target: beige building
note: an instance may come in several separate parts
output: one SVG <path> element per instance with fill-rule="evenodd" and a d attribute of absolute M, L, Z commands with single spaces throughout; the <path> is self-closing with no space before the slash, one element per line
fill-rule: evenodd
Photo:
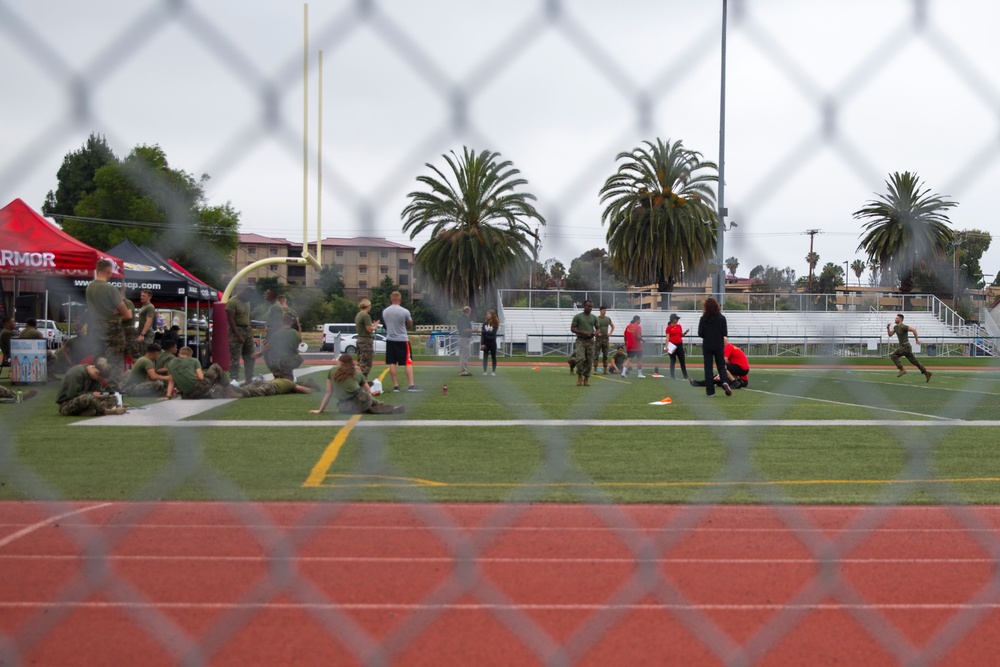
<path fill-rule="evenodd" d="M 319 259 L 322 265 L 336 265 L 344 282 L 346 298 L 354 300 L 369 296 L 371 288 L 376 287 L 388 276 L 415 299 L 420 296 L 413 274 L 415 248 L 376 237 L 357 237 L 353 238 L 326 238 L 321 243 L 322 255 Z M 256 234 L 240 234 L 238 247 L 235 254 L 234 268 L 237 272 L 256 261 L 276 257 L 301 257 L 303 245 L 283 238 L 274 238 Z M 311 266 L 280 263 L 259 267 L 245 276 L 245 281 L 253 285 L 260 278 L 277 276 L 282 283 L 312 287 L 319 284 L 319 272 Z M 310 252 L 315 255 L 315 245 L 310 243 Z"/>

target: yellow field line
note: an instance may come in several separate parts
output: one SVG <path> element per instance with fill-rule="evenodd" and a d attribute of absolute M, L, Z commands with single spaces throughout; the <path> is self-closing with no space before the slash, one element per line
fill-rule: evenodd
<path fill-rule="evenodd" d="M 357 484 L 333 484 L 329 486 L 341 486 L 365 488 L 412 486 L 414 482 L 430 486 L 461 488 L 536 488 L 608 487 L 651 488 L 686 487 L 755 486 L 832 485 L 921 484 L 950 483 L 948 484 L 987 482 L 991 483 L 1000 482 L 1000 478 L 956 478 L 905 480 L 780 480 L 761 482 L 740 481 L 724 482 L 707 482 L 703 481 L 681 482 L 575 482 L 534 483 L 530 484 L 513 482 L 509 483 L 500 482 L 492 483 L 454 483 L 433 481 L 416 478 L 397 478 L 403 480 L 413 480 L 408 484 L 375 483 Z M 349 477 L 344 474 L 329 477 Z M 377 477 L 372 475 L 364 477 Z"/>
<path fill-rule="evenodd" d="M 354 427 L 359 422 L 361 415 L 356 414 L 339 430 L 334 438 L 329 444 L 318 461 L 313 468 L 303 487 L 320 487 L 330 468 L 335 461 L 341 448 L 346 441 L 349 434 Z"/>
<path fill-rule="evenodd" d="M 321 457 L 312 470 L 303 487 L 320 487 L 330 468 L 336 460 L 340 450 L 354 426 L 359 422 L 361 414 L 353 416 L 340 430 L 324 451 Z M 388 366 L 379 376 L 380 383 L 389 372 Z"/>

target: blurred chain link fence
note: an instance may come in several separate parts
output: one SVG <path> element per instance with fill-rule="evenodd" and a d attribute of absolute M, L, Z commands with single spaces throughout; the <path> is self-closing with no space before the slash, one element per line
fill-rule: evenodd
<path fill-rule="evenodd" d="M 727 464 L 661 532 L 645 533 L 573 459 L 572 446 L 586 429 L 570 425 L 593 415 L 608 396 L 587 395 L 573 407 L 563 429 L 529 426 L 548 417 L 513 385 L 500 383 L 492 390 L 497 401 L 526 406 L 521 415 L 546 453 L 541 464 L 483 522 L 486 529 L 473 535 L 454 530 L 454 519 L 417 486 L 392 490 L 436 534 L 454 559 L 454 577 L 384 638 L 374 637 L 289 564 L 314 527 L 336 520 L 344 504 L 364 495 L 357 487 L 333 486 L 320 491 L 323 500 L 302 519 L 300 532 L 277 526 L 251 502 L 226 504 L 233 517 L 251 529 L 270 555 L 269 575 L 245 594 L 243 607 L 226 613 L 201 636 L 190 635 L 156 607 L 138 605 L 130 618 L 181 664 L 204 664 L 254 618 L 253 605 L 284 595 L 300 603 L 333 603 L 309 611 L 333 639 L 366 664 L 389 664 L 409 648 L 450 602 L 471 598 L 488 603 L 510 602 L 475 563 L 534 502 L 546 499 L 548 485 L 570 483 L 576 501 L 593 504 L 593 512 L 636 556 L 635 574 L 565 642 L 558 642 L 525 612 L 510 606 L 494 613 L 534 656 L 548 665 L 571 664 L 584 656 L 622 616 L 621 606 L 651 597 L 667 606 L 685 604 L 685 593 L 650 562 L 666 554 L 742 483 L 769 479 L 751 458 L 755 438 L 769 429 L 727 429 L 713 405 L 696 403 L 693 409 L 725 447 Z M 458 77 L 419 31 L 396 17 L 395 2 L 345 1 L 333 19 L 312 25 L 310 46 L 336 56 L 338 49 L 364 32 L 371 47 L 405 61 L 413 84 L 429 90 L 440 102 L 425 131 L 374 174 L 378 192 L 410 189 L 419 167 L 460 142 L 481 143 L 505 152 L 503 141 L 490 140 L 494 129 L 481 119 L 489 92 L 544 40 L 558 38 L 575 66 L 588 73 L 596 95 L 615 97 L 626 112 L 595 152 L 563 164 L 564 178 L 544 199 L 550 239 L 579 236 L 577 200 L 592 198 L 609 169 L 609 157 L 655 135 L 684 134 L 662 117 L 664 107 L 686 96 L 689 73 L 718 77 L 721 4 L 684 26 L 684 46 L 667 62 L 639 75 L 628 54 L 608 47 L 598 26 L 625 32 L 632 21 L 662 22 L 664 41 L 680 28 L 670 17 L 686 9 L 681 2 L 631 3 L 610 12 L 605 3 L 544 0 L 510 3 L 521 18 L 490 39 L 495 43 L 468 73 Z M 813 128 L 791 143 L 773 147 L 778 159 L 748 176 L 750 182 L 729 190 L 730 208 L 738 213 L 742 229 L 761 221 L 768 204 L 788 194 L 791 174 L 826 149 L 870 191 L 885 178 L 870 147 L 856 137 L 849 109 L 883 68 L 916 42 L 931 52 L 953 80 L 996 114 L 1000 97 L 987 63 L 965 53 L 961 39 L 934 24 L 935 12 L 947 12 L 948 2 L 898 2 L 891 22 L 875 27 L 873 40 L 843 46 L 867 54 L 835 85 L 814 75 L 803 63 L 801 36 L 779 32 L 755 10 L 780 8 L 782 3 L 732 0 L 729 4 L 730 63 L 754 55 L 755 64 L 792 91 Z M 214 178 L 225 178 L 260 142 L 277 141 L 290 156 L 301 156 L 301 132 L 281 108 L 301 85 L 301 60 L 292 58 L 275 76 L 268 75 L 196 1 L 147 1 L 123 31 L 107 36 L 90 62 L 69 62 L 47 39 L 45 25 L 26 22 L 17 3 L 0 1 L 0 36 L 15 43 L 33 67 L 63 91 L 67 104 L 53 125 L 38 128 L 22 151 L 0 157 L 0 181 L 13 189 L 68 137 L 84 137 L 96 119 L 95 99 L 139 48 L 167 30 L 181 30 L 258 103 L 253 123 L 234 129 L 204 162 Z M 742 645 L 694 607 L 672 613 L 724 665 L 752 664 L 788 636 L 805 615 L 797 606 L 831 599 L 839 602 L 895 660 L 908 664 L 931 664 L 986 618 L 971 607 L 926 645 L 914 646 L 883 614 L 854 604 L 865 600 L 838 572 L 838 562 L 918 489 L 951 508 L 954 521 L 970 530 L 989 554 L 1000 554 L 1000 544 L 950 485 L 904 481 L 939 478 L 929 456 L 952 430 L 895 428 L 887 433 L 907 452 L 908 463 L 875 504 L 838 537 L 828 537 L 776 486 L 752 486 L 757 501 L 768 505 L 816 559 L 817 575 L 763 629 Z M 99 592 L 115 601 L 144 602 L 105 560 L 129 528 L 153 510 L 152 501 L 192 484 L 218 500 L 239 500 L 244 494 L 208 459 L 196 428 L 173 431 L 173 455 L 109 529 L 75 526 L 75 538 L 89 559 L 82 575 L 62 593 L 57 612 L 29 619 L 17 636 L 0 636 L 0 662 L 14 664 L 57 629 L 73 603 Z M 331 189 L 350 211 L 351 223 L 378 236 L 386 200 L 353 185 L 350 168 L 332 155 L 325 166 Z M 74 508 L 17 456 L 17 430 L 8 423 L 0 450 L 0 469 L 26 496 L 44 501 L 51 518 Z M 361 476 L 407 476 L 388 457 L 390 428 L 357 430 L 362 453 L 352 473 Z M 976 182 L 1000 154 L 994 137 L 966 155 L 948 188 L 956 196 Z M 856 399 L 870 406 L 885 401 L 879 387 L 860 387 Z M 776 396 L 757 416 L 779 419 L 789 408 Z M 864 3 L 811 3 L 858 13 L 862 22 Z M 997 603 L 1000 597 L 994 586 L 980 591 L 976 600 Z M 699 101 L 707 116 L 716 115 L 717 99 Z M 797 392 L 825 381 L 811 373 Z M 740 124 L 738 109 L 730 109 L 730 124 Z M 511 107 L 532 103 L 514 94 Z M 481 25 L 483 32 L 503 30 L 500 26 Z M 412 109 L 410 113 L 431 115 L 434 110 Z M 745 249 L 762 242 L 746 237 Z"/>

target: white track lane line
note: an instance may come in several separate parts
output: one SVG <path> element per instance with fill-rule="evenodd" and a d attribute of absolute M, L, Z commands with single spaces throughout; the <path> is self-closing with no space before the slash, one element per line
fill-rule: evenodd
<path fill-rule="evenodd" d="M 111 506 L 114 503 L 101 503 L 61 514 L 44 520 L 28 526 L 0 540 L 0 549 L 15 541 L 35 531 L 50 525 L 57 521 L 70 517 L 76 516 L 100 508 Z"/>

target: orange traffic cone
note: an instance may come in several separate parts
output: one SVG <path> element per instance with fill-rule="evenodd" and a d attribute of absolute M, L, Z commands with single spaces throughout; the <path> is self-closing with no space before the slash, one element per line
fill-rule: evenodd
<path fill-rule="evenodd" d="M 411 356 L 410 344 L 408 340 L 407 342 L 407 346 L 406 365 L 413 365 L 413 362 Z"/>

